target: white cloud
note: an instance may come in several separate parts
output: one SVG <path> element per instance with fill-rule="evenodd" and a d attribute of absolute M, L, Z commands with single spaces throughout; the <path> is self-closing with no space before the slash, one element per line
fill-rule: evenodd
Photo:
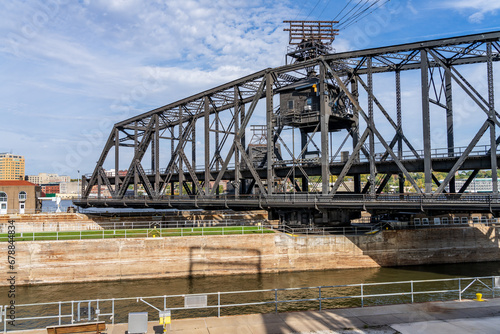
<path fill-rule="evenodd" d="M 463 11 L 467 13 L 469 21 L 472 23 L 481 23 L 483 20 L 486 14 L 495 12 L 500 9 L 500 2 L 496 1 L 488 0 L 460 0 L 456 1 L 450 1 L 445 3 L 445 7 L 457 9 Z M 472 15 L 469 11 L 473 11 Z"/>
<path fill-rule="evenodd" d="M 0 109 L 10 111 L 4 120 L 13 132 L 39 132 L 38 136 L 18 138 L 14 141 L 12 149 L 30 157 L 33 164 L 28 167 L 28 174 L 50 170 L 32 170 L 39 166 L 48 169 L 50 164 L 43 157 L 51 156 L 51 161 L 65 161 L 85 140 L 84 129 L 93 129 L 103 117 L 110 124 L 262 69 L 283 64 L 288 35 L 282 31 L 282 21 L 296 15 L 288 6 L 288 2 L 264 0 L 255 1 L 157 0 L 146 2 L 135 0 L 84 0 L 78 1 L 48 0 L 42 3 L 38 0 L 0 3 L 1 18 L 0 23 L 0 61 L 5 69 L 0 75 L 6 87 L 0 92 Z M 82 158 L 81 170 L 92 170 L 94 161 L 103 145 L 100 141 L 93 145 L 94 151 Z M 105 140 L 110 128 L 99 126 L 98 141 Z M 57 138 L 69 138 L 61 143 Z"/>

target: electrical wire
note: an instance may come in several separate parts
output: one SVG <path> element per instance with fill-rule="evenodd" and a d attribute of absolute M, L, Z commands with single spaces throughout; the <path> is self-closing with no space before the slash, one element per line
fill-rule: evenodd
<path fill-rule="evenodd" d="M 361 17 L 358 16 L 359 18 L 355 20 L 353 20 L 348 24 L 346 25 L 342 28 L 340 29 L 344 30 L 351 26 L 352 25 L 362 20 L 367 16 L 373 13 L 377 10 L 382 7 L 386 4 L 392 0 L 387 0 L 381 4 L 377 7 L 375 8 L 371 11 L 367 13 Z"/>
<path fill-rule="evenodd" d="M 359 0 L 358 5 L 361 4 L 361 6 L 360 7 L 356 9 L 356 11 L 346 18 L 345 17 L 338 21 L 340 21 L 340 22 L 337 27 L 339 29 L 349 23 L 354 19 L 355 19 L 364 13 L 372 6 L 380 1 L 381 0 L 377 0 L 370 5 L 369 2 L 371 1 L 367 0 L 364 0 L 364 2 Z"/>
<path fill-rule="evenodd" d="M 328 6 L 330 4 L 331 0 L 328 0 L 326 4 L 323 8 L 319 16 L 318 17 L 320 20 L 324 12 Z"/>
<path fill-rule="evenodd" d="M 309 17 L 313 12 L 316 8 L 321 0 L 318 0 L 315 5 L 306 17 L 305 19 L 306 21 L 308 17 L 309 19 Z"/>
<path fill-rule="evenodd" d="M 356 5 L 352 8 L 342 17 L 337 21 L 342 22 L 338 25 L 342 24 L 342 23 L 345 17 L 346 19 L 347 15 L 348 17 L 348 19 L 353 16 L 348 16 L 349 14 L 359 6 L 364 1 L 365 3 L 369 1 L 370 0 L 359 0 Z M 356 11 L 357 13 L 357 10 Z"/>
<path fill-rule="evenodd" d="M 349 1 L 342 9 L 335 17 L 333 20 L 334 22 L 348 6 L 353 0 L 349 0 Z"/>

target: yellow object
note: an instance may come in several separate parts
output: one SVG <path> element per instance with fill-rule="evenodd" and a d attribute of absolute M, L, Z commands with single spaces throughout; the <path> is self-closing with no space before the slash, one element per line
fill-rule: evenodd
<path fill-rule="evenodd" d="M 165 317 L 161 317 L 159 321 L 160 326 L 161 325 L 164 325 L 171 324 L 171 317 L 169 316 Z"/>
<path fill-rule="evenodd" d="M 317 93 L 317 85 L 316 84 L 312 84 L 314 85 L 312 86 L 314 90 L 315 93 Z"/>
<path fill-rule="evenodd" d="M 476 301 L 483 302 L 486 300 L 482 299 L 482 294 L 480 293 L 476 293 L 476 299 L 473 299 Z"/>
<path fill-rule="evenodd" d="M 153 234 L 153 238 L 157 237 L 155 236 L 157 235 Z"/>

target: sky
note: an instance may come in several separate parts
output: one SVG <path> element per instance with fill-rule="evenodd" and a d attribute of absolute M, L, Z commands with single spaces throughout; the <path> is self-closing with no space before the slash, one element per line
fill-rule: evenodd
<path fill-rule="evenodd" d="M 283 65 L 288 39 L 283 20 L 334 20 L 344 7 L 359 1 L 339 0 L 261 0 L 251 1 L 235 0 L 201 1 L 185 0 L 20 0 L 0 2 L 0 78 L 3 86 L 0 92 L 0 151 L 23 155 L 26 160 L 26 174 L 56 173 L 76 178 L 79 174 L 92 172 L 113 124 L 125 119 L 265 68 Z M 487 0 L 384 0 L 375 5 L 372 14 L 343 28 L 332 46 L 338 52 L 490 31 L 500 30 L 500 2 Z M 472 78 L 480 83 L 485 77 L 471 69 Z M 411 95 L 413 88 L 407 87 L 403 94 Z"/>

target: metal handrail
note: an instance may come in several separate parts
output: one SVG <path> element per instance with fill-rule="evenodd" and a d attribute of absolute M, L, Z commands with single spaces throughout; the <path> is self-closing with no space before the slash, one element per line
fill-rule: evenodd
<path fill-rule="evenodd" d="M 102 230 L 59 231 L 49 232 L 27 232 L 15 233 L 14 242 L 33 241 L 45 241 L 49 240 L 54 241 L 91 239 L 140 238 L 157 238 L 178 236 L 183 237 L 189 236 L 228 235 L 243 235 L 251 233 L 261 234 L 270 233 L 266 231 L 274 231 L 275 226 L 269 225 L 237 225 L 233 226 L 219 226 L 200 227 L 194 226 L 190 227 L 168 228 L 148 228 L 142 229 L 138 228 L 134 229 Z M 0 242 L 7 242 L 10 236 L 0 236 Z"/>
<path fill-rule="evenodd" d="M 362 308 L 366 305 L 368 299 L 379 299 L 383 297 L 406 296 L 411 297 L 411 303 L 415 302 L 415 296 L 428 295 L 426 301 L 435 299 L 434 294 L 449 294 L 448 300 L 458 297 L 460 301 L 477 281 L 478 288 L 485 289 L 490 293 L 492 298 L 495 298 L 495 290 L 500 288 L 500 277 L 496 276 L 479 277 L 401 281 L 393 282 L 350 284 L 307 287 L 264 289 L 256 290 L 200 293 L 194 294 L 160 295 L 155 296 L 84 300 L 72 301 L 65 301 L 16 305 L 16 311 L 32 308 L 39 308 L 48 309 L 52 306 L 58 309 L 57 313 L 53 313 L 42 316 L 26 316 L 15 319 L 18 321 L 28 321 L 36 326 L 36 320 L 57 319 L 60 326 L 64 319 L 71 318 L 71 324 L 76 321 L 74 312 L 76 304 L 79 313 L 80 304 L 96 305 L 98 309 L 94 320 L 98 321 L 104 316 L 108 316 L 113 325 L 119 313 L 115 307 L 117 302 L 129 301 L 130 303 L 147 300 L 152 301 L 147 305 L 152 305 L 154 299 L 163 302 L 163 310 L 180 311 L 203 309 L 217 309 L 217 316 L 221 316 L 221 309 L 234 308 L 244 306 L 269 305 L 273 303 L 276 314 L 279 310 L 278 306 L 285 303 L 318 302 L 318 307 L 320 311 L 324 308 L 324 302 L 329 301 L 351 299 L 359 301 Z M 213 303 L 202 306 L 186 307 L 167 307 L 167 301 L 175 302 L 171 299 L 190 297 L 195 296 L 217 296 L 217 303 Z M 272 297 L 262 300 L 239 303 L 221 303 L 221 296 L 228 295 L 235 295 L 237 300 L 241 300 L 245 294 L 270 293 Z M 300 291 L 312 291 L 313 295 L 309 296 L 295 296 L 285 299 L 278 298 L 280 292 L 297 292 Z M 371 287 L 379 287 L 394 286 L 399 287 L 399 292 L 377 293 L 367 291 Z M 8 305 L 0 306 L 0 319 L 4 324 L 4 333 L 7 333 Z M 352 288 L 348 295 L 325 295 L 326 289 Z M 444 289 L 439 285 L 434 289 L 429 290 L 428 283 L 444 283 L 451 284 L 448 289 Z M 106 304 L 111 311 L 107 313 L 100 313 L 100 307 Z M 66 314 L 62 307 L 71 307 L 71 314 Z M 422 284 L 424 290 L 415 289 Z M 400 299 L 392 302 L 402 303 Z M 464 283 L 469 283 L 463 288 Z M 445 300 L 443 295 L 440 300 Z"/>

